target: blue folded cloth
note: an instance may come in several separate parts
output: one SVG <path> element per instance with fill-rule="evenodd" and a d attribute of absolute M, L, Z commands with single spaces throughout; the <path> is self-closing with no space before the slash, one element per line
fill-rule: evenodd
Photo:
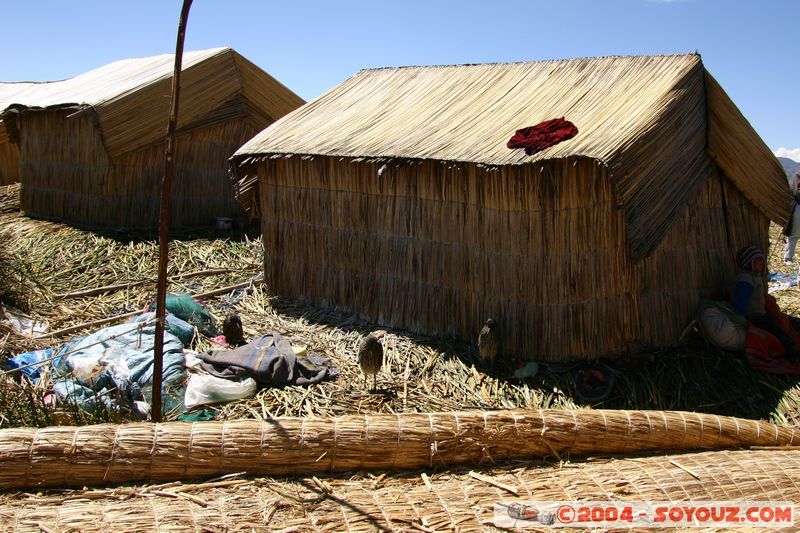
<path fill-rule="evenodd" d="M 8 365 L 10 369 L 14 369 L 22 367 L 20 372 L 35 384 L 40 379 L 43 368 L 49 365 L 45 361 L 53 357 L 54 353 L 52 347 L 40 350 L 25 352 L 17 355 L 8 360 Z M 61 358 L 57 358 L 50 361 L 49 366 L 56 366 Z"/>

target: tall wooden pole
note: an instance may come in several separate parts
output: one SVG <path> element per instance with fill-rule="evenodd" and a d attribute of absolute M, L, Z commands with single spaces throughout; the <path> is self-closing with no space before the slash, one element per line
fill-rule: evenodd
<path fill-rule="evenodd" d="M 185 35 L 189 12 L 193 0 L 184 0 L 181 12 L 178 30 L 172 85 L 171 105 L 165 143 L 164 175 L 161 186 L 160 203 L 159 236 L 159 260 L 157 294 L 156 324 L 154 349 L 152 402 L 151 417 L 153 422 L 160 422 L 162 417 L 163 342 L 166 311 L 167 273 L 169 246 L 168 236 L 169 230 L 169 206 L 174 165 L 173 146 L 178 113 L 179 101 L 180 78 Z"/>

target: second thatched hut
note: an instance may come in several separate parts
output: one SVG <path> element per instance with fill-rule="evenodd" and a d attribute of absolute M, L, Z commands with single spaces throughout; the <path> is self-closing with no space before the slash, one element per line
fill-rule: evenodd
<path fill-rule="evenodd" d="M 676 342 L 702 295 L 721 295 L 734 274 L 732 254 L 741 244 L 756 243 L 767 248 L 769 220 L 783 224 L 789 212 L 788 187 L 779 162 L 703 65 L 699 54 L 660 56 L 610 57 L 520 63 L 374 69 L 363 71 L 269 127 L 237 151 L 231 160 L 241 204 L 262 222 L 267 280 L 275 292 L 318 304 L 343 308 L 371 321 L 424 333 L 474 339 L 483 321 L 492 316 L 501 324 L 505 350 L 535 360 L 579 360 L 670 346 Z M 531 155 L 506 146 L 514 131 L 562 116 L 578 128 L 577 136 Z"/>
<path fill-rule="evenodd" d="M 159 194 L 164 165 L 164 141 L 169 113 L 174 54 L 118 61 L 66 80 L 46 83 L 0 84 L 0 151 L 2 175 L 5 181 L 21 181 L 21 208 L 27 215 L 63 221 L 74 225 L 99 229 L 150 229 L 158 226 Z M 240 145 L 274 121 L 303 104 L 303 100 L 264 71 L 229 47 L 185 53 L 183 58 L 179 118 L 176 131 L 175 160 L 170 219 L 172 227 L 210 226 L 216 217 L 234 217 L 240 210 L 227 175 L 227 160 Z"/>

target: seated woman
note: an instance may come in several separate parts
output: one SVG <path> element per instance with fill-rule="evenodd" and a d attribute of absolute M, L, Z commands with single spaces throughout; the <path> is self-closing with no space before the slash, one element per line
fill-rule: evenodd
<path fill-rule="evenodd" d="M 800 343 L 790 318 L 781 312 L 773 297 L 768 295 L 766 281 L 766 261 L 763 252 L 755 246 L 745 246 L 736 253 L 736 262 L 739 272 L 736 278 L 732 298 L 732 303 L 737 313 L 746 318 L 753 325 L 764 330 L 775 337 L 780 343 L 785 353 L 792 357 L 800 357 Z"/>

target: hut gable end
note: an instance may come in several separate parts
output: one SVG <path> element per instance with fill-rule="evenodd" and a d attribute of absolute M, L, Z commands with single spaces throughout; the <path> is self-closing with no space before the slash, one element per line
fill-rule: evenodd
<path fill-rule="evenodd" d="M 162 141 L 166 130 L 166 118 L 169 114 L 172 79 L 170 70 L 170 75 L 104 102 L 96 106 L 101 128 L 106 145 L 113 157 Z M 229 102 L 234 96 L 241 93 L 241 82 L 236 74 L 231 49 L 225 50 L 195 64 L 191 64 L 184 68 L 181 75 L 181 105 L 177 128 L 183 128 Z"/>
<path fill-rule="evenodd" d="M 708 134 L 708 148 L 711 156 L 714 160 L 736 186 L 759 210 L 771 220 L 782 226 L 788 221 L 791 205 L 784 169 L 772 152 L 758 136 L 752 127 L 712 75 L 705 71 L 705 81 L 708 104 L 709 125 Z"/>
<path fill-rule="evenodd" d="M 637 260 L 647 256 L 656 248 L 675 222 L 682 214 L 711 170 L 710 161 L 706 151 L 706 134 L 707 128 L 702 65 L 698 62 L 684 75 L 678 78 L 674 86 L 641 112 L 651 118 L 643 125 L 640 131 L 609 158 L 609 164 L 617 192 L 618 201 L 624 210 L 632 257 Z"/>

